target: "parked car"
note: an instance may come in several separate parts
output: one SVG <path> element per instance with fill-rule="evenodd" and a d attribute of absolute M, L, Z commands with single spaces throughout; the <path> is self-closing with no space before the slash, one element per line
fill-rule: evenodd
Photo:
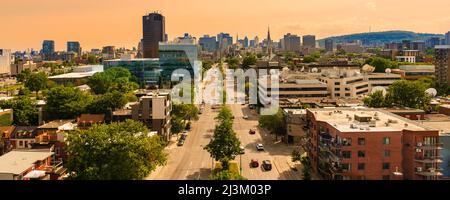
<path fill-rule="evenodd" d="M 249 119 L 249 118 L 246 114 L 245 116 L 244 114 L 243 119 Z"/>
<path fill-rule="evenodd" d="M 261 145 L 260 143 L 256 145 L 256 149 L 259 151 L 264 151 L 264 147 L 262 143 Z"/>
<path fill-rule="evenodd" d="M 183 146 L 185 142 L 186 141 L 182 139 L 181 138 L 177 144 L 177 146 Z"/>
<path fill-rule="evenodd" d="M 252 159 L 250 163 L 250 167 L 253 168 L 258 168 L 259 167 L 259 163 L 258 160 Z"/>
<path fill-rule="evenodd" d="M 182 134 L 180 138 L 180 140 L 186 140 L 187 136 L 188 135 Z"/>
<path fill-rule="evenodd" d="M 265 171 L 271 171 L 272 169 L 272 165 L 270 161 L 269 160 L 265 160 L 262 162 L 262 166 Z"/>
<path fill-rule="evenodd" d="M 249 134 L 253 135 L 256 134 L 256 131 L 252 129 L 250 129 L 249 132 Z"/>
<path fill-rule="evenodd" d="M 245 149 L 242 145 L 240 148 L 240 154 L 245 154 Z"/>

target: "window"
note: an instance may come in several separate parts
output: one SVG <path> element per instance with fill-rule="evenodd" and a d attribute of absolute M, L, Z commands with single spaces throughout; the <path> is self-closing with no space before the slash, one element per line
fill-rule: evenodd
<path fill-rule="evenodd" d="M 382 168 L 384 170 L 389 170 L 390 168 L 390 163 L 383 163 Z"/>
<path fill-rule="evenodd" d="M 388 175 L 386 175 L 381 178 L 384 180 L 390 180 L 390 176 Z"/>
<path fill-rule="evenodd" d="M 358 157 L 361 158 L 365 158 L 365 151 L 358 151 Z"/>
<path fill-rule="evenodd" d="M 391 151 L 389 150 L 385 150 L 384 153 L 384 157 L 390 157 L 391 155 Z"/>
<path fill-rule="evenodd" d="M 342 163 L 344 164 L 341 164 L 341 167 L 344 172 L 348 172 L 351 171 L 351 164 L 346 163 Z"/>
<path fill-rule="evenodd" d="M 358 166 L 358 170 L 365 170 L 365 163 L 359 163 Z"/>
<path fill-rule="evenodd" d="M 19 141 L 19 146 L 23 146 L 23 141 Z"/>
<path fill-rule="evenodd" d="M 350 159 L 351 157 L 351 151 L 343 151 L 342 153 L 342 157 L 346 159 Z"/>
<path fill-rule="evenodd" d="M 358 138 L 358 145 L 365 145 L 365 138 Z"/>
<path fill-rule="evenodd" d="M 389 137 L 385 137 L 384 139 L 383 137 L 383 144 L 385 145 L 389 145 L 390 143 L 391 142 Z"/>

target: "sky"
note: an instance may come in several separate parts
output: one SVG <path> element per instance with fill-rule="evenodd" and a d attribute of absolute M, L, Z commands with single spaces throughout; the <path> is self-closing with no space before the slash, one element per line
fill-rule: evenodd
<path fill-rule="evenodd" d="M 297 0 L 20 0 L 0 0 L 0 47 L 15 50 L 24 50 L 28 48 L 41 49 L 42 41 L 46 39 L 55 40 L 57 50 L 65 50 L 67 41 L 79 41 L 84 50 L 110 45 L 129 48 L 136 47 L 142 35 L 142 16 L 150 12 L 159 11 L 166 17 L 166 29 L 169 39 L 180 36 L 187 32 L 198 38 L 205 34 L 214 35 L 221 32 L 227 32 L 234 36 L 254 38 L 256 35 L 265 39 L 269 25 L 273 39 L 278 39 L 287 33 L 302 35 L 312 34 L 320 38 L 339 35 L 372 31 L 399 30 L 408 30 L 417 32 L 436 33 L 444 33 L 450 30 L 450 0 Z"/>

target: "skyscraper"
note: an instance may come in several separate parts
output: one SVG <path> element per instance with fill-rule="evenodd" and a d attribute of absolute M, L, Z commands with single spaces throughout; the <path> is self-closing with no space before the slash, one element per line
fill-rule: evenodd
<path fill-rule="evenodd" d="M 284 51 L 293 52 L 299 52 L 300 50 L 301 43 L 301 39 L 299 36 L 288 33 L 286 36 L 285 34 L 283 40 L 281 43 Z"/>
<path fill-rule="evenodd" d="M 325 48 L 326 52 L 333 52 L 334 48 L 334 40 L 332 39 L 326 39 L 325 42 Z"/>
<path fill-rule="evenodd" d="M 244 41 L 244 46 L 246 49 L 249 45 L 249 40 L 247 36 L 246 35 L 243 41 Z"/>
<path fill-rule="evenodd" d="M 203 52 L 204 51 L 209 52 L 213 52 L 217 50 L 217 42 L 216 37 L 212 36 L 211 37 L 208 35 L 204 35 L 204 36 L 199 38 L 199 44 L 201 47 Z"/>
<path fill-rule="evenodd" d="M 232 45 L 233 43 L 233 37 L 229 36 L 231 35 L 227 33 L 221 33 L 217 35 L 218 45 L 219 49 L 224 50 L 228 47 Z"/>
<path fill-rule="evenodd" d="M 42 50 L 43 60 L 52 60 L 55 52 L 55 42 L 52 40 L 44 40 L 43 43 Z"/>
<path fill-rule="evenodd" d="M 272 53 L 273 47 L 273 42 L 271 38 L 270 31 L 270 27 L 268 27 L 267 42 L 266 40 L 267 44 L 266 43 L 267 47 L 267 53 L 269 54 L 269 58 L 271 53 Z"/>
<path fill-rule="evenodd" d="M 304 36 L 303 37 L 303 46 L 310 47 L 314 47 L 312 48 L 316 47 L 316 39 L 315 35 L 306 35 Z"/>
<path fill-rule="evenodd" d="M 161 42 L 166 41 L 165 24 L 165 17 L 162 15 L 158 13 L 151 13 L 151 14 L 144 16 L 143 17 L 143 37 L 142 42 L 143 40 L 143 57 L 146 58 L 158 58 L 159 56 L 158 50 L 159 46 L 159 42 Z"/>
<path fill-rule="evenodd" d="M 435 64 L 436 70 L 435 70 L 437 81 L 438 84 L 442 85 L 446 85 L 450 86 L 450 58 L 450 45 L 439 45 L 435 47 Z"/>
<path fill-rule="evenodd" d="M 77 41 L 70 41 L 68 42 L 67 43 L 67 52 L 71 52 L 79 54 L 77 55 L 80 56 L 81 54 L 81 50 L 80 43 Z"/>

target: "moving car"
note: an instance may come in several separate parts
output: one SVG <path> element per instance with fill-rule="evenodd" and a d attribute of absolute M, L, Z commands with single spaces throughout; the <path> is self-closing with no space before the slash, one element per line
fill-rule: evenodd
<path fill-rule="evenodd" d="M 252 159 L 250 163 L 250 167 L 253 168 L 258 168 L 259 167 L 259 163 L 258 160 Z"/>
<path fill-rule="evenodd" d="M 178 143 L 177 142 L 177 146 L 183 146 L 185 142 L 185 140 L 184 139 L 180 139 Z"/>
<path fill-rule="evenodd" d="M 259 151 L 264 151 L 264 147 L 262 143 L 261 145 L 260 143 L 256 145 L 256 149 Z"/>
<path fill-rule="evenodd" d="M 253 135 L 256 134 L 256 131 L 252 129 L 250 129 L 249 132 L 249 134 Z"/>
<path fill-rule="evenodd" d="M 269 160 L 265 160 L 262 162 L 262 166 L 265 171 L 271 171 L 272 169 L 272 165 L 270 161 Z"/>

